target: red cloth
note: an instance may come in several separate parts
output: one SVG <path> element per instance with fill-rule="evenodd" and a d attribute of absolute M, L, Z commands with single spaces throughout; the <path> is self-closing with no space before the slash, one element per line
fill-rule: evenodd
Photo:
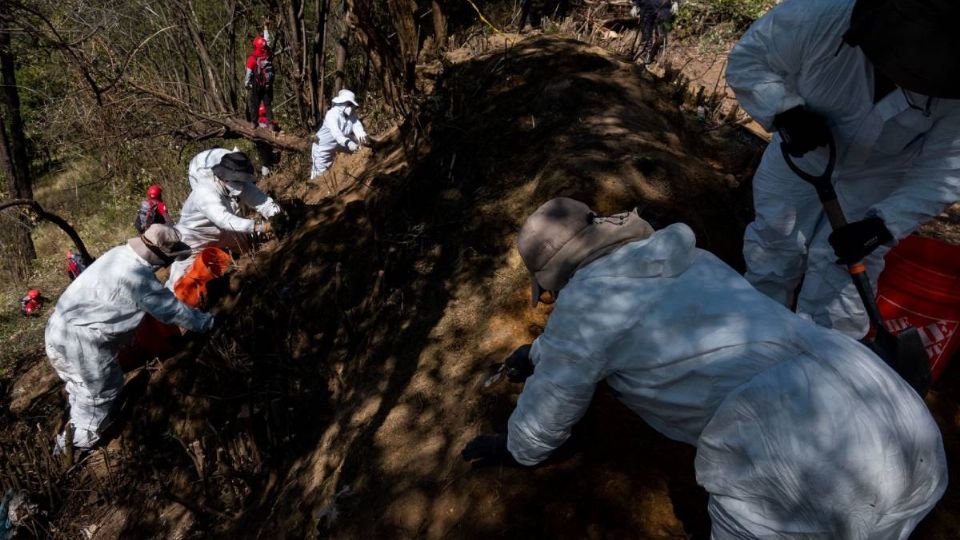
<path fill-rule="evenodd" d="M 269 53 L 264 50 L 259 51 L 255 51 L 248 56 L 246 63 L 246 68 L 252 70 L 256 67 L 258 58 L 269 58 Z"/>

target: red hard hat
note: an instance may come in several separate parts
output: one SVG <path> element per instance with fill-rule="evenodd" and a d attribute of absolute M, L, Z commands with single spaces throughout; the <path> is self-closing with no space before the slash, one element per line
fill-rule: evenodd
<path fill-rule="evenodd" d="M 147 192 L 147 196 L 150 198 L 155 199 L 159 198 L 162 194 L 162 187 L 157 184 L 153 184 L 148 187 Z"/>
<path fill-rule="evenodd" d="M 261 36 L 257 36 L 253 41 L 253 45 L 256 52 L 264 49 L 267 44 L 266 39 Z"/>
<path fill-rule="evenodd" d="M 33 300 L 39 299 L 41 297 L 41 293 L 38 289 L 32 289 L 27 292 L 27 297 Z"/>
<path fill-rule="evenodd" d="M 261 116 L 266 116 L 266 108 L 265 104 L 261 103 L 258 110 L 258 114 Z"/>

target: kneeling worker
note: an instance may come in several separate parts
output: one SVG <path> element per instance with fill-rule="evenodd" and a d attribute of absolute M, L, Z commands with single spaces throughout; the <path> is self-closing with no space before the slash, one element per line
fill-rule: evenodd
<path fill-rule="evenodd" d="M 206 332 L 214 325 L 213 315 L 192 309 L 179 301 L 154 275 L 156 270 L 190 254 L 190 248 L 182 243 L 179 232 L 171 227 L 154 223 L 142 235 L 112 249 L 98 259 L 72 282 L 61 296 L 47 325 L 45 333 L 46 353 L 53 368 L 65 383 L 69 398 L 74 448 L 89 448 L 97 443 L 123 384 L 122 371 L 116 359 L 120 348 L 129 341 L 145 314 L 149 314 L 161 322 L 182 327 L 193 332 Z M 58 448 L 65 446 L 65 434 L 60 434 L 57 443 Z"/>
<path fill-rule="evenodd" d="M 940 433 L 923 401 L 906 382 L 865 346 L 835 331 L 813 325 L 753 288 L 743 277 L 712 254 L 695 247 L 694 233 L 681 222 L 656 231 L 634 212 L 599 219 L 585 204 L 569 199 L 553 199 L 542 206 L 523 224 L 518 241 L 521 257 L 531 273 L 535 304 L 544 289 L 558 295 L 544 333 L 533 344 L 526 362 L 513 361 L 514 372 L 531 372 L 508 424 L 508 434 L 480 436 L 469 443 L 463 457 L 483 463 L 537 465 L 568 439 L 571 429 L 586 412 L 598 382 L 605 381 L 623 403 L 664 436 L 697 446 L 696 479 L 708 492 L 713 538 L 905 538 L 941 497 L 947 485 L 946 462 Z"/>

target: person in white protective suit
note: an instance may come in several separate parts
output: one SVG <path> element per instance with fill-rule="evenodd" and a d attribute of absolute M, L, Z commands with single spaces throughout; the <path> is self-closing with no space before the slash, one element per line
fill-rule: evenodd
<path fill-rule="evenodd" d="M 312 160 L 311 179 L 318 177 L 326 171 L 332 164 L 336 154 L 346 151 L 355 152 L 366 142 L 367 136 L 366 132 L 356 113 L 358 105 L 353 91 L 344 89 L 339 92 L 337 96 L 332 99 L 332 105 L 326 114 L 322 125 L 316 134 L 317 141 L 312 144 Z"/>
<path fill-rule="evenodd" d="M 753 24 L 729 55 L 726 79 L 735 92 L 741 107 L 766 129 L 775 132 L 753 180 L 756 219 L 747 227 L 744 240 L 747 279 L 763 293 L 818 323 L 860 339 L 868 330 L 868 317 L 845 268 L 837 264 L 863 260 L 874 285 L 883 268 L 883 258 L 891 246 L 960 198 L 960 51 L 960 35 L 953 27 L 960 16 L 960 3 L 950 0 L 934 0 L 918 3 L 908 0 L 785 0 Z M 782 134 L 797 166 L 817 176 L 826 168 L 828 149 L 824 147 L 831 136 L 837 141 L 838 157 L 834 178 L 838 199 L 850 224 L 832 233 L 814 189 L 790 170 L 781 152 Z"/>
<path fill-rule="evenodd" d="M 245 218 L 239 215 L 242 207 L 252 208 L 267 220 L 281 212 L 280 207 L 254 184 L 253 165 L 245 153 L 216 148 L 199 153 L 189 163 L 189 180 L 192 190 L 183 206 L 176 228 L 183 234 L 183 241 L 195 251 L 193 255 L 172 265 L 167 286 L 172 290 L 177 282 L 189 269 L 199 251 L 206 247 L 214 247 L 241 252 L 250 249 L 252 235 L 270 233 L 270 222 Z"/>
<path fill-rule="evenodd" d="M 521 256 L 532 276 L 534 305 L 544 290 L 552 291 L 557 301 L 542 335 L 507 360 L 508 375 L 527 378 L 505 435 L 480 435 L 467 445 L 462 456 L 476 465 L 505 464 L 532 466 L 542 462 L 565 441 L 590 404 L 597 385 L 604 380 L 618 399 L 663 435 L 698 447 L 695 464 L 697 480 L 708 492 L 713 539 L 791 537 L 905 539 L 943 494 L 948 480 L 941 434 L 920 396 L 879 358 L 857 341 L 803 319 L 757 291 L 744 278 L 712 254 L 696 248 L 694 232 L 682 222 L 654 231 L 635 211 L 600 219 L 582 202 L 561 198 L 544 203 L 523 225 L 518 240 Z"/>
<path fill-rule="evenodd" d="M 117 360 L 119 349 L 130 340 L 145 314 L 149 314 L 161 322 L 196 332 L 207 332 L 214 324 L 214 316 L 185 306 L 153 274 L 158 268 L 170 265 L 175 259 L 188 256 L 190 251 L 177 230 L 165 225 L 153 224 L 140 236 L 129 240 L 127 244 L 113 248 L 99 258 L 72 282 L 59 299 L 45 330 L 45 345 L 50 364 L 64 382 L 69 397 L 70 419 L 74 429 L 73 446 L 79 448 L 90 448 L 98 442 L 102 430 L 107 424 L 117 397 L 123 385 L 123 375 Z M 58 436 L 57 449 L 65 446 L 65 432 Z"/>

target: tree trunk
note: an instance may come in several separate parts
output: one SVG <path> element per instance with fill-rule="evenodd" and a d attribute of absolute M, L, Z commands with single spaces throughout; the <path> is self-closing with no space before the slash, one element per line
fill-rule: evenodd
<path fill-rule="evenodd" d="M 325 62 L 326 22 L 328 12 L 329 0 L 316 0 L 316 31 L 313 44 L 312 55 L 311 84 L 312 82 L 311 106 L 314 123 L 311 127 L 315 128 L 320 125 L 325 109 L 326 98 L 324 88 Z"/>
<path fill-rule="evenodd" d="M 402 62 L 402 84 L 404 89 L 408 91 L 413 89 L 415 81 L 415 69 L 418 52 L 419 38 L 415 19 L 416 3 L 412 0 L 387 0 L 388 7 L 399 42 Z"/>
<path fill-rule="evenodd" d="M 3 162 L 2 169 L 6 178 L 11 197 L 22 199 L 32 199 L 33 195 L 29 161 L 23 123 L 20 111 L 20 103 L 16 81 L 15 62 L 7 21 L 0 19 L 0 77 L 3 87 L 3 102 L 6 113 L 0 117 L 0 158 Z M 36 251 L 30 235 L 31 225 L 28 218 L 21 214 L 18 226 L 9 240 L 12 244 L 9 255 L 14 257 L 16 274 L 21 278 L 26 277 L 29 270 L 29 263 L 36 258 Z M 0 2 L 0 12 L 7 13 L 8 7 L 5 2 Z M 10 132 L 8 137 L 4 117 L 9 118 Z"/>
<path fill-rule="evenodd" d="M 446 15 L 444 11 L 443 0 L 432 0 L 432 12 L 436 49 L 438 53 L 446 49 L 447 43 L 447 24 Z"/>
<path fill-rule="evenodd" d="M 352 16 L 351 9 L 345 0 L 343 7 L 343 18 L 344 22 L 341 33 L 338 39 L 336 54 L 335 81 L 333 91 L 334 94 L 338 92 L 344 88 L 345 80 L 345 68 L 347 56 L 347 45 L 349 38 L 351 24 L 348 23 Z"/>

